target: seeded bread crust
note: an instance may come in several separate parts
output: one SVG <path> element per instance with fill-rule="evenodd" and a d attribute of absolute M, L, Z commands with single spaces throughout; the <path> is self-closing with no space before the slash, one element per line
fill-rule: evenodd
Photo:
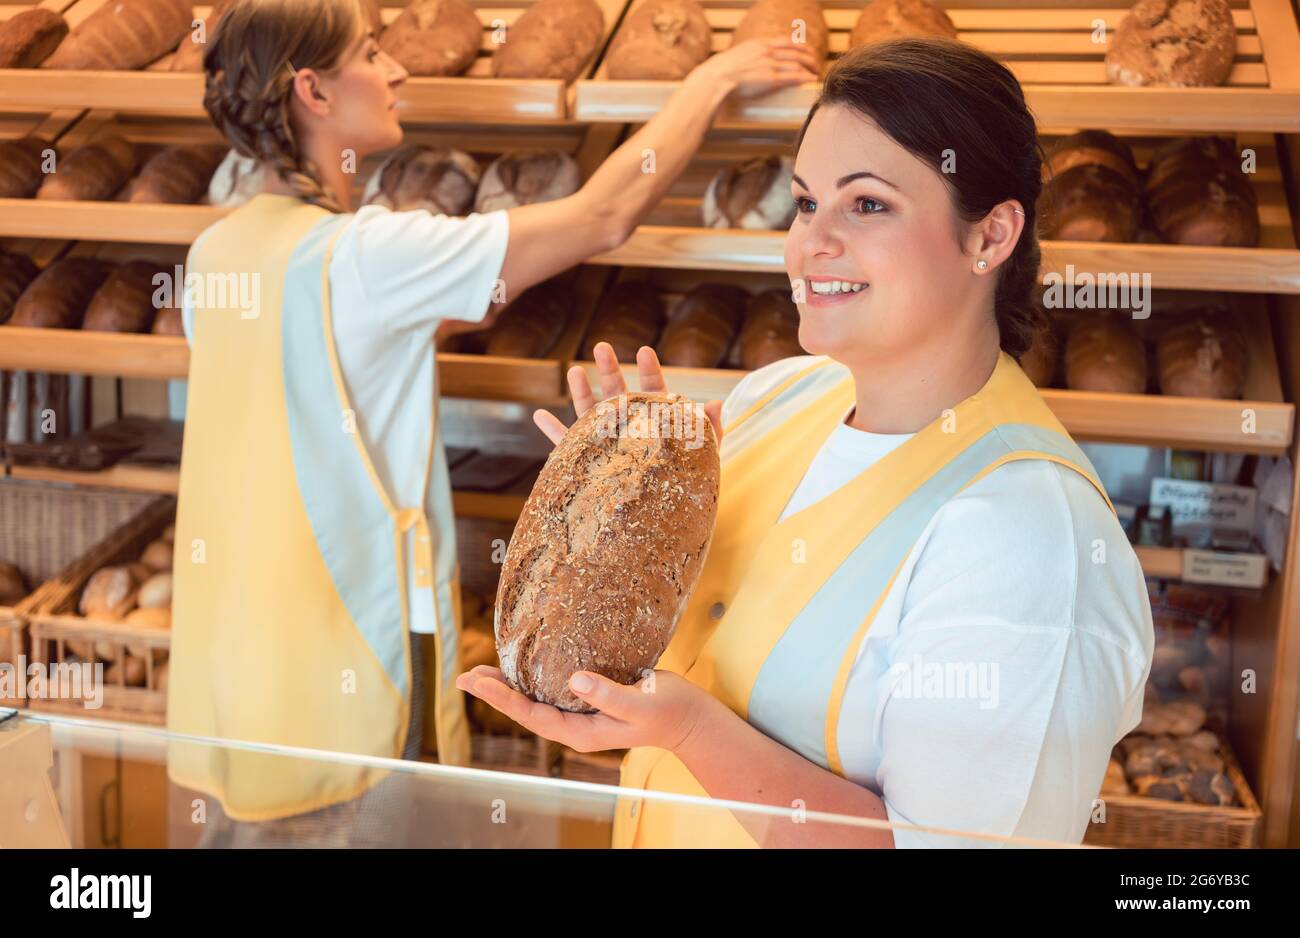
<path fill-rule="evenodd" d="M 716 517 L 720 471 L 717 443 L 711 426 L 698 406 L 679 394 L 628 392 L 625 396 L 628 432 L 618 432 L 619 397 L 600 402 L 575 422 L 548 458 L 515 527 L 500 578 L 494 624 L 502 671 L 510 685 L 534 700 L 578 713 L 591 710 L 567 688 L 572 673 L 587 669 L 624 684 L 634 684 L 653 668 L 669 642 L 704 565 Z M 675 435 L 636 433 L 634 420 L 650 403 L 677 416 L 684 431 Z"/>
<path fill-rule="evenodd" d="M 1230 73 L 1235 52 L 1236 29 L 1226 0 L 1139 0 L 1115 31 L 1113 43 L 1106 57 L 1107 75 L 1111 83 L 1130 86 L 1211 86 L 1223 83 Z"/>

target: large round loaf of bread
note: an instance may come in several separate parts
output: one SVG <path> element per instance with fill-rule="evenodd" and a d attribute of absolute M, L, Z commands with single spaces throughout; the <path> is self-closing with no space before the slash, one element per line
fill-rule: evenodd
<path fill-rule="evenodd" d="M 500 577 L 494 625 L 502 671 L 510 685 L 534 700 L 581 713 L 591 709 L 567 689 L 570 676 L 586 669 L 625 684 L 635 683 L 654 667 L 667 645 L 704 564 L 716 516 L 720 470 L 716 436 L 701 407 L 679 394 L 631 392 L 599 402 L 574 423 L 548 458 L 515 527 Z"/>

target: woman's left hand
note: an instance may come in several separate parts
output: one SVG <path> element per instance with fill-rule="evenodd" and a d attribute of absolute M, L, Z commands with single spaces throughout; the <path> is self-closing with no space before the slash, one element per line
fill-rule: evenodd
<path fill-rule="evenodd" d="M 676 751 L 697 732 L 711 708 L 722 706 L 714 697 L 674 672 L 656 671 L 635 685 L 623 685 L 588 671 L 576 672 L 569 685 L 575 695 L 600 712 L 592 714 L 568 712 L 547 704 L 536 703 L 508 686 L 499 668 L 481 665 L 457 677 L 456 687 L 481 699 L 532 732 L 581 752 L 649 746 Z"/>

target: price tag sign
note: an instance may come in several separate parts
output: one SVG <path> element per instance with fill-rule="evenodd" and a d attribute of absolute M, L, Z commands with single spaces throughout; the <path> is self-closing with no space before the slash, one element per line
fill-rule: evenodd
<path fill-rule="evenodd" d="M 1257 588 L 1265 585 L 1267 576 L 1267 559 L 1265 555 L 1229 553 L 1187 549 L 1183 553 L 1183 565 L 1182 578 L 1184 582 L 1239 587 Z"/>
<path fill-rule="evenodd" d="M 1254 525 L 1257 497 L 1256 490 L 1251 487 L 1164 478 L 1152 479 L 1150 502 L 1152 507 L 1163 506 L 1170 510 L 1173 530 L 1175 534 L 1197 529 L 1251 531 Z"/>

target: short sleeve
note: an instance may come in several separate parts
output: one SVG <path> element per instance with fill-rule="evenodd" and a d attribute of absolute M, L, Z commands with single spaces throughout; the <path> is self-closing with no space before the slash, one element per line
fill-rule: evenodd
<path fill-rule="evenodd" d="M 985 477 L 989 484 L 946 505 L 916 563 L 895 635 L 889 641 L 889 669 L 878 686 L 879 762 L 876 776 L 890 821 L 951 830 L 1074 844 L 1082 840 L 1113 746 L 1139 719 L 1152 642 L 1150 611 L 1140 566 L 1120 527 L 1088 480 L 1066 468 L 1035 461 L 1007 466 Z M 999 846 L 997 841 L 897 830 L 896 847 Z M 1106 542 L 1105 556 L 1094 545 Z"/>
<path fill-rule="evenodd" d="M 377 324 L 396 334 L 433 329 L 441 319 L 455 319 L 476 322 L 484 318 L 505 259 L 509 229 L 507 211 L 475 213 L 463 218 L 432 214 L 423 210 L 394 212 L 379 206 L 366 206 L 357 211 L 336 245 L 331 276 L 346 275 L 354 280 Z"/>

